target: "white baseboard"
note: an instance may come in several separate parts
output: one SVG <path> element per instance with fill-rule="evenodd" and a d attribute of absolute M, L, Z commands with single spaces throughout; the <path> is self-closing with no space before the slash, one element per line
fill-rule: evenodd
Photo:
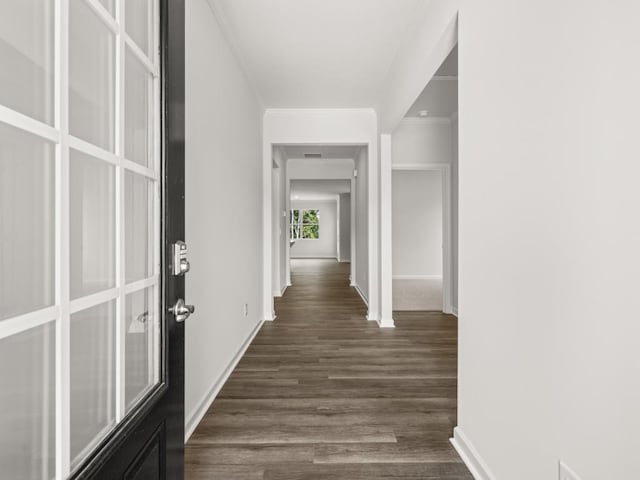
<path fill-rule="evenodd" d="M 282 290 L 278 292 L 279 291 L 274 291 L 273 294 L 274 297 L 282 297 L 284 294 L 289 285 L 284 285 L 282 288 Z"/>
<path fill-rule="evenodd" d="M 452 314 L 456 316 L 457 318 L 458 316 L 458 308 L 454 306 L 453 308 L 452 306 Z"/>
<path fill-rule="evenodd" d="M 205 396 L 200 401 L 195 409 L 191 414 L 186 416 L 185 429 L 185 445 L 189 439 L 217 396 L 227 380 L 261 328 L 263 321 L 259 321 L 240 348 L 220 377 L 212 386 Z"/>
<path fill-rule="evenodd" d="M 454 427 L 454 436 L 449 440 L 471 473 L 475 480 L 495 480 L 495 476 L 490 471 L 486 463 L 459 427 Z"/>
<path fill-rule="evenodd" d="M 316 255 L 313 255 L 309 256 L 292 256 L 289 258 L 293 260 L 298 259 L 333 259 L 337 261 L 338 261 L 338 258 L 334 255 L 320 256 Z"/>
<path fill-rule="evenodd" d="M 355 289 L 362 299 L 364 303 L 368 306 L 368 300 L 361 290 L 359 286 L 356 284 L 352 284 L 351 286 Z"/>
<path fill-rule="evenodd" d="M 395 328 L 395 324 L 393 319 L 392 318 L 390 319 L 384 319 L 376 320 L 380 328 Z"/>
<path fill-rule="evenodd" d="M 438 280 L 442 281 L 443 277 L 440 275 L 393 275 L 392 278 L 394 280 Z"/>

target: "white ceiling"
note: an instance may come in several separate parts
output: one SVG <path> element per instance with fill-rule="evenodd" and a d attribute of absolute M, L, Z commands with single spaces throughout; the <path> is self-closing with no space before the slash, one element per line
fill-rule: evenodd
<path fill-rule="evenodd" d="M 350 180 L 291 180 L 291 200 L 311 200 L 334 199 L 336 195 L 350 192 Z"/>
<path fill-rule="evenodd" d="M 279 147 L 288 159 L 304 159 L 306 153 L 315 154 L 320 153 L 322 159 L 355 159 L 359 151 L 363 147 L 356 145 L 288 145 Z"/>
<path fill-rule="evenodd" d="M 421 18 L 429 0 L 209 0 L 227 36 L 266 108 L 343 108 L 374 107 L 378 105 L 386 76 L 400 46 L 416 20 Z"/>
<path fill-rule="evenodd" d="M 419 117 L 419 112 L 424 110 L 428 111 L 428 117 L 451 117 L 454 113 L 458 111 L 458 82 L 457 78 L 458 70 L 458 56 L 456 47 L 445 60 L 433 79 L 429 83 L 409 110 L 405 117 Z"/>

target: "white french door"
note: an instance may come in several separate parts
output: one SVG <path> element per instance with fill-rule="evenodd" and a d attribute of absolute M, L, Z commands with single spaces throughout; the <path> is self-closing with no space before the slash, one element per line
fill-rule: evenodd
<path fill-rule="evenodd" d="M 156 0 L 0 0 L 0 467 L 0 477 L 15 480 L 66 479 L 160 380 L 159 268 L 160 262 L 160 154 L 159 9 Z"/>

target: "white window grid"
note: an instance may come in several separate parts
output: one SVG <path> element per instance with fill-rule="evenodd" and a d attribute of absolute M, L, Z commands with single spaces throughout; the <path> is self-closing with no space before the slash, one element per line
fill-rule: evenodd
<path fill-rule="evenodd" d="M 320 212 L 318 209 L 300 208 L 291 209 L 290 218 L 290 238 L 294 240 L 300 240 L 304 239 L 303 234 L 303 227 L 307 225 L 315 225 L 319 227 L 320 223 Z M 308 210 L 317 211 L 318 221 L 313 223 L 303 223 L 303 213 Z M 294 221 L 293 216 L 294 211 L 298 212 L 297 221 Z"/>
<path fill-rule="evenodd" d="M 116 353 L 115 417 L 116 425 L 126 417 L 125 392 L 125 304 L 127 295 L 150 288 L 154 291 L 152 308 L 156 314 L 151 368 L 155 385 L 160 381 L 160 366 L 159 323 L 162 318 L 159 297 L 160 259 L 160 166 L 161 158 L 160 115 L 160 91 L 159 8 L 158 1 L 151 1 L 152 11 L 150 30 L 153 41 L 152 56 L 148 57 L 125 30 L 125 0 L 116 0 L 114 16 L 97 0 L 83 0 L 103 22 L 115 38 L 115 152 L 111 152 L 69 134 L 69 0 L 54 0 L 54 121 L 52 126 L 4 106 L 0 104 L 0 122 L 55 143 L 55 302 L 52 306 L 0 321 L 0 339 L 12 336 L 33 328 L 51 323 L 55 323 L 55 403 L 56 479 L 66 479 L 71 473 L 70 442 L 70 318 L 72 314 L 111 301 L 116 300 Z M 69 201 L 69 160 L 71 148 L 113 165 L 115 169 L 116 235 L 116 279 L 114 288 L 76 299 L 70 300 Z M 153 266 L 152 275 L 147 278 L 127 284 L 125 279 L 124 180 L 127 170 L 151 180 L 153 198 L 151 212 L 153 218 L 149 256 Z M 125 57 L 127 51 L 133 54 L 151 76 L 150 99 L 152 124 L 150 158 L 150 167 L 145 167 L 124 157 L 124 119 Z M 88 454 L 96 445 L 89 445 L 84 452 Z M 137 398 L 142 401 L 146 391 Z M 116 426 L 110 426 L 105 434 Z M 98 436 L 97 443 L 104 439 Z"/>

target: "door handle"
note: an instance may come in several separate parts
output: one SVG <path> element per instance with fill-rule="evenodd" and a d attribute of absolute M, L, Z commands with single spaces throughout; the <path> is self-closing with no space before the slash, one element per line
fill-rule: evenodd
<path fill-rule="evenodd" d="M 185 304 L 185 301 L 180 297 L 173 306 L 167 310 L 174 315 L 177 322 L 182 322 L 186 320 L 195 310 L 195 306 Z"/>

